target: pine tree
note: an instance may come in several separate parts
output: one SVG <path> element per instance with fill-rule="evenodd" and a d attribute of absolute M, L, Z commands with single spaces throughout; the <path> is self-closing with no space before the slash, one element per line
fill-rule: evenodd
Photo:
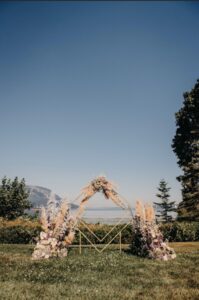
<path fill-rule="evenodd" d="M 161 202 L 154 202 L 155 206 L 157 207 L 157 211 L 160 213 L 155 215 L 161 220 L 159 221 L 161 221 L 166 223 L 172 221 L 172 216 L 168 213 L 175 211 L 175 201 L 171 201 L 169 200 L 170 196 L 169 192 L 171 188 L 169 187 L 168 186 L 167 182 L 163 179 L 162 179 L 159 184 L 158 191 L 160 192 L 155 195 L 160 199 L 161 199 Z"/>
<path fill-rule="evenodd" d="M 12 182 L 12 180 L 7 178 L 7 177 L 2 178 L 2 183 L 0 187 L 0 217 L 3 217 L 9 219 L 14 219 L 24 214 L 25 209 L 30 209 L 32 206 L 28 199 L 29 195 L 29 194 L 26 188 L 25 180 L 23 178 L 20 182 L 17 176 Z"/>
<path fill-rule="evenodd" d="M 175 136 L 173 140 L 172 148 L 178 158 L 178 165 L 182 168 L 183 174 L 176 178 L 181 182 L 182 188 L 182 200 L 178 207 L 178 220 L 199 221 L 199 79 L 193 89 L 189 92 L 184 93 L 184 98 L 183 107 L 176 114 L 176 122 L 177 128 Z"/>

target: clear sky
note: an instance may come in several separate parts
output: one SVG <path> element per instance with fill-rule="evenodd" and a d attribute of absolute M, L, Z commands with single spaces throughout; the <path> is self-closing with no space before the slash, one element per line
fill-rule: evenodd
<path fill-rule="evenodd" d="M 14 176 L 25 177 L 27 183 L 47 187 L 62 196 L 67 195 L 71 201 L 79 193 L 80 189 L 94 177 L 103 174 L 118 184 L 119 192 L 133 204 L 139 198 L 149 202 L 155 200 L 156 188 L 161 178 L 165 178 L 172 188 L 171 193 L 173 200 L 179 201 L 181 196 L 179 184 L 175 177 L 180 174 L 176 158 L 171 148 L 172 139 L 175 133 L 175 121 L 174 114 L 181 107 L 183 99 L 182 94 L 193 87 L 199 75 L 199 3 L 189 2 L 84 2 L 38 2 L 0 3 L 0 177 L 7 176 L 13 178 Z"/>

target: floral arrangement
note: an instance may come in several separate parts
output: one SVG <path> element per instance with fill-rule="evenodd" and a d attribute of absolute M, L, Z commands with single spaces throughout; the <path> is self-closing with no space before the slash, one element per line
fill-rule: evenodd
<path fill-rule="evenodd" d="M 133 233 L 131 249 L 132 253 L 139 256 L 146 257 L 153 259 L 163 260 L 165 261 L 170 260 L 176 258 L 176 255 L 174 250 L 168 246 L 168 245 L 164 240 L 163 236 L 158 226 L 155 222 L 155 216 L 153 208 L 147 204 L 144 208 L 140 201 L 137 201 L 136 206 L 136 213 L 133 219 Z"/>
<path fill-rule="evenodd" d="M 83 195 L 83 198 L 80 204 L 80 206 L 77 214 L 77 218 L 81 216 L 84 210 L 85 204 L 94 194 L 98 192 L 102 192 L 104 195 L 106 199 L 110 199 L 118 206 L 124 209 L 126 208 L 126 207 L 124 203 L 120 198 L 118 193 L 116 191 L 114 184 L 107 180 L 106 177 L 102 176 L 100 176 L 95 179 L 87 186 L 84 188 L 83 189 L 81 195 Z"/>
<path fill-rule="evenodd" d="M 68 251 L 68 247 L 72 242 L 74 238 L 75 234 L 74 226 L 75 222 L 74 218 L 70 214 L 70 213 L 67 201 L 65 199 L 61 202 L 60 206 L 57 205 L 54 194 L 52 195 L 49 201 L 46 210 L 43 206 L 41 213 L 40 221 L 42 226 L 43 231 L 40 233 L 40 237 L 32 255 L 32 259 L 47 259 L 51 257 L 63 257 L 67 256 Z"/>

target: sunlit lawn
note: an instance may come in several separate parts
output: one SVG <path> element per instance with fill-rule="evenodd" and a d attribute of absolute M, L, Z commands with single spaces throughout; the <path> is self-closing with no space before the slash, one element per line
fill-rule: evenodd
<path fill-rule="evenodd" d="M 83 249 L 82 254 L 78 254 L 78 249 L 71 249 L 67 258 L 63 259 L 54 259 L 47 261 L 31 261 L 30 258 L 33 246 L 27 245 L 0 245 L 0 299 L 93 299 L 181 299 L 199 299 L 199 243 L 173 243 L 178 255 L 177 259 L 170 262 L 160 262 L 139 258 L 131 255 L 123 251 L 121 255 L 118 250 L 112 249 L 99 254 L 95 250 Z"/>

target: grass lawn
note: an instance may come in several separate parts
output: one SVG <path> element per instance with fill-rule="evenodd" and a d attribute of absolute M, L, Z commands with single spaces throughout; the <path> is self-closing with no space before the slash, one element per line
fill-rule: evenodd
<path fill-rule="evenodd" d="M 34 246 L 26 245 L 0 245 L 0 299 L 63 299 L 84 299 L 88 300 L 109 299 L 169 299 L 191 299 L 189 300 L 199 299 L 199 242 L 193 243 L 175 243 L 171 244 L 177 251 L 178 255 L 176 260 L 168 262 L 160 262 L 139 258 L 131 255 L 126 252 L 120 254 L 118 250 L 112 249 L 99 254 L 95 250 L 84 249 L 80 256 L 77 249 L 71 249 L 67 258 L 63 259 L 52 259 L 48 261 L 31 261 L 30 257 Z"/>

